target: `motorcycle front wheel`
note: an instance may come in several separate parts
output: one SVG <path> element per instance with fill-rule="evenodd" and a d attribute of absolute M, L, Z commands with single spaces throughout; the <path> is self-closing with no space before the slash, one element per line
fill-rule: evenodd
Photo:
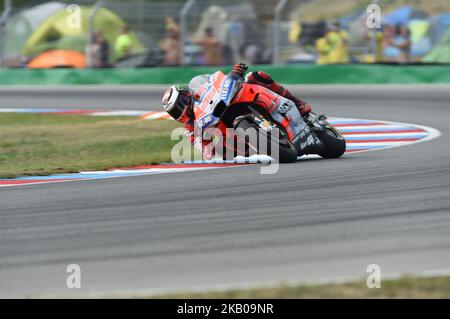
<path fill-rule="evenodd" d="M 344 137 L 335 127 L 330 124 L 328 124 L 325 130 L 318 136 L 324 145 L 324 149 L 319 155 L 324 158 L 339 158 L 345 153 L 346 149 L 346 142 Z"/>

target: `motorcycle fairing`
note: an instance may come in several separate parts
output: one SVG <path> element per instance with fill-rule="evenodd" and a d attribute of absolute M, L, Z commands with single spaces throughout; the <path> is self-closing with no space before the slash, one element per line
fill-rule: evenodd
<path fill-rule="evenodd" d="M 300 148 L 300 143 L 295 143 L 300 139 L 302 139 L 309 133 L 310 129 L 302 118 L 294 102 L 281 96 L 274 92 L 264 87 L 258 85 L 245 83 L 240 90 L 233 101 L 233 103 L 253 103 L 262 107 L 270 113 L 274 121 L 278 122 L 285 130 L 289 138 L 294 144 L 296 148 Z"/>
<path fill-rule="evenodd" d="M 199 86 L 198 90 L 194 94 L 195 99 L 194 104 L 194 111 L 196 120 L 195 122 L 197 126 L 203 129 L 216 124 L 221 119 L 213 114 L 215 109 L 219 104 L 224 103 L 225 105 L 229 105 L 239 89 L 241 83 L 229 75 L 226 75 L 222 72 L 218 71 L 211 75 L 197 79 L 206 81 Z"/>

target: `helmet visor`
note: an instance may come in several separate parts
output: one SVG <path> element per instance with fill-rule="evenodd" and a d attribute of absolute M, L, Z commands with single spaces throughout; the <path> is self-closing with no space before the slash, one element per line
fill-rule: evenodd
<path fill-rule="evenodd" d="M 181 105 L 177 102 L 168 113 L 176 120 L 177 120 L 181 117 L 183 113 L 183 109 Z"/>
<path fill-rule="evenodd" d="M 185 110 L 186 106 L 190 106 L 192 102 L 192 98 L 190 94 L 181 94 L 175 103 L 174 106 L 170 112 L 169 112 L 172 117 L 177 120 L 182 116 Z"/>

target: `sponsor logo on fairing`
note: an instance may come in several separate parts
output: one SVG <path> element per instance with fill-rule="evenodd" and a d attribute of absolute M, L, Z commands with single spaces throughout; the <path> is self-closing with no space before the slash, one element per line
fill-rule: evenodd
<path fill-rule="evenodd" d="M 227 101 L 231 92 L 231 88 L 232 88 L 234 84 L 234 80 L 228 79 L 226 79 L 223 84 L 222 86 L 220 98 L 224 101 Z"/>
<path fill-rule="evenodd" d="M 302 150 L 308 146 L 313 145 L 316 143 L 314 137 L 311 135 L 308 136 L 306 141 L 300 144 L 300 146 Z"/>
<path fill-rule="evenodd" d="M 200 127 L 204 128 L 208 126 L 215 121 L 216 117 L 215 117 L 211 114 L 209 114 L 200 119 L 198 121 Z"/>
<path fill-rule="evenodd" d="M 285 103 L 278 108 L 278 112 L 282 114 L 286 114 L 292 107 L 292 105 L 288 103 Z"/>

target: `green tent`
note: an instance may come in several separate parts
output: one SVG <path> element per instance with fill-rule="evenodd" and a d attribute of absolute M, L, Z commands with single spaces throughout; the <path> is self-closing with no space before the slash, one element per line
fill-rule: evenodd
<path fill-rule="evenodd" d="M 46 19 L 43 23 L 39 25 L 27 40 L 22 53 L 26 56 L 35 56 L 43 52 L 51 49 L 74 50 L 84 53 L 86 48 L 89 16 L 92 14 L 93 6 L 81 6 L 81 18 L 79 27 L 75 27 L 70 23 L 73 13 L 65 9 L 58 11 Z M 125 23 L 121 18 L 111 11 L 105 8 L 101 8 L 97 13 L 94 22 L 94 31 L 101 31 L 112 48 L 116 39 Z M 133 52 L 139 52 L 144 50 L 144 47 L 135 34 L 131 32 Z M 112 56 L 113 61 L 116 57 Z"/>
<path fill-rule="evenodd" d="M 442 63 L 450 63 L 450 26 L 441 40 L 432 50 L 432 51 L 423 58 L 423 62 Z"/>

